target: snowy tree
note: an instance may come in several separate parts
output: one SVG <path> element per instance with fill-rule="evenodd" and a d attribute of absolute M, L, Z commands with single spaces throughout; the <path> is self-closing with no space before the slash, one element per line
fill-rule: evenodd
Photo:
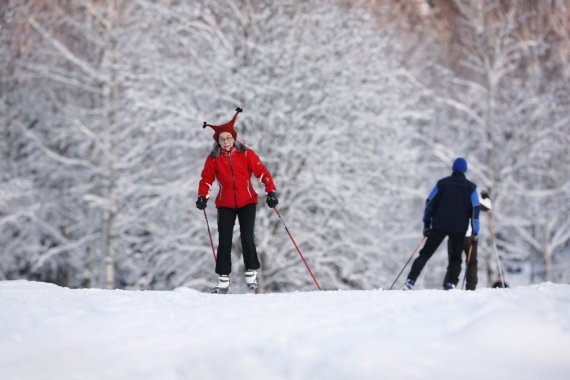
<path fill-rule="evenodd" d="M 567 221 L 568 205 L 567 82 L 553 80 L 564 68 L 563 59 L 551 53 L 551 36 L 528 31 L 526 21 L 539 19 L 514 2 L 501 13 L 498 1 L 453 1 L 459 22 L 460 66 L 448 68 L 438 62 L 433 35 L 428 40 L 417 25 L 406 25 L 397 15 L 420 5 L 335 1 L 202 0 L 190 2 L 139 0 L 80 1 L 70 2 L 9 1 L 2 4 L 0 116 L 2 120 L 0 207 L 0 278 L 34 278 L 73 287 L 87 286 L 166 290 L 185 285 L 205 291 L 214 281 L 212 254 L 203 214 L 193 206 L 202 165 L 212 146 L 211 131 L 200 128 L 203 121 L 215 123 L 227 120 L 237 105 L 244 109 L 237 122 L 238 138 L 256 151 L 273 174 L 279 193 L 281 213 L 324 289 L 387 287 L 421 237 L 421 215 L 427 193 L 438 177 L 448 175 L 451 159 L 464 154 L 470 163 L 470 175 L 483 188 L 490 188 L 496 205 L 498 247 L 511 266 L 540 257 L 535 273 L 544 270 L 544 278 L 561 279 L 568 250 Z M 274 211 L 264 205 L 263 186 L 257 186 L 260 198 L 255 238 L 262 263 L 261 280 L 268 292 L 313 288 L 312 281 Z M 439 254 L 422 277 L 423 286 L 439 286 L 447 257 Z M 234 235 L 234 275 L 242 276 L 240 241 L 237 230 Z M 216 210 L 211 200 L 207 209 L 215 244 L 217 240 Z M 564 35 L 558 15 L 549 29 Z M 424 5 L 415 16 L 417 21 L 432 9 Z M 554 69 L 544 64 L 547 53 L 556 63 Z"/>
<path fill-rule="evenodd" d="M 560 188 L 549 190 L 543 177 L 533 181 L 534 173 L 544 173 L 548 162 L 544 153 L 546 144 L 550 153 L 561 159 L 561 166 L 555 170 L 558 176 L 565 161 L 565 149 L 558 144 L 551 144 L 552 139 L 560 141 L 560 125 L 565 124 L 566 111 L 557 113 L 551 85 L 542 84 L 549 81 L 545 70 L 528 64 L 539 59 L 548 47 L 542 34 L 534 33 L 522 39 L 520 29 L 529 20 L 540 16 L 523 12 L 516 2 L 503 9 L 499 1 L 466 1 L 458 0 L 453 2 L 459 14 L 458 33 L 462 51 L 457 74 L 444 74 L 444 83 L 450 83 L 450 87 L 436 88 L 436 99 L 443 107 L 439 117 L 453 129 L 442 139 L 440 134 L 432 136 L 438 156 L 448 161 L 455 155 L 466 155 L 471 164 L 472 173 L 480 188 L 493 190 L 498 243 L 501 252 L 514 262 L 526 261 L 528 249 L 522 247 L 526 243 L 538 248 L 537 241 L 530 237 L 529 230 L 536 230 L 537 225 L 546 225 L 542 217 L 550 214 L 544 207 L 560 193 Z M 569 237 L 564 234 L 549 233 L 557 236 L 555 246 L 565 245 Z M 490 265 L 489 281 L 494 282 L 498 276 L 494 265 Z M 557 210 L 554 219 L 564 218 L 568 211 L 563 208 Z M 528 208 L 529 196 L 537 203 L 534 207 Z M 565 173 L 556 183 L 565 183 L 568 177 Z M 488 255 L 489 263 L 495 263 L 494 255 Z M 488 246 L 486 252 L 493 252 Z"/>
<path fill-rule="evenodd" d="M 25 277 L 57 281 L 58 270 L 55 265 L 40 274 L 34 267 L 40 259 L 40 252 L 48 249 L 55 244 L 66 244 L 70 242 L 58 227 L 46 219 L 44 212 L 50 213 L 44 194 L 52 187 L 39 177 L 46 174 L 54 176 L 54 172 L 44 167 L 45 172 L 38 169 L 39 157 L 38 151 L 30 142 L 31 131 L 37 131 L 39 127 L 38 117 L 40 113 L 47 117 L 53 114 L 52 94 L 42 89 L 47 96 L 47 102 L 42 100 L 37 91 L 32 91 L 27 78 L 19 75 L 22 67 L 26 67 L 24 60 L 37 46 L 38 40 L 26 21 L 28 16 L 38 11 L 41 5 L 33 2 L 26 2 L 16 5 L 12 4 L 2 4 L 3 25 L 8 27 L 2 29 L 2 81 L 2 117 L 4 121 L 2 131 L 2 153 L 3 157 L 2 180 L 2 215 L 0 232 L 4 243 L 2 259 L 3 274 L 9 278 Z"/>

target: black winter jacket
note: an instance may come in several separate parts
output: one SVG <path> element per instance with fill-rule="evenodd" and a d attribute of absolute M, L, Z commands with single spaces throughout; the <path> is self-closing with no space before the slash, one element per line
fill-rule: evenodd
<path fill-rule="evenodd" d="M 462 172 L 453 172 L 451 176 L 440 179 L 430 193 L 426 201 L 426 206 L 423 219 L 424 226 L 450 233 L 466 233 L 470 218 L 472 221 L 472 228 L 475 235 L 479 233 L 479 214 L 480 208 L 476 185 L 468 180 Z"/>

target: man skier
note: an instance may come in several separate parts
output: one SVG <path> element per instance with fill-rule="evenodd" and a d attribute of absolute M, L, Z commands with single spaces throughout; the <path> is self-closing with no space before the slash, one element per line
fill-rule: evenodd
<path fill-rule="evenodd" d="M 448 266 L 443 285 L 444 290 L 454 289 L 459 281 L 459 275 L 461 271 L 462 257 L 465 236 L 470 219 L 471 221 L 473 235 L 472 239 L 476 240 L 479 232 L 479 200 L 475 184 L 466 179 L 467 163 L 464 158 L 459 157 L 453 161 L 451 176 L 440 179 L 430 193 L 427 199 L 423 219 L 424 227 L 423 234 L 427 239 L 417 258 L 414 261 L 406 283 L 402 289 L 409 290 L 413 288 L 416 280 L 425 265 L 446 236 L 449 240 L 448 249 Z"/>

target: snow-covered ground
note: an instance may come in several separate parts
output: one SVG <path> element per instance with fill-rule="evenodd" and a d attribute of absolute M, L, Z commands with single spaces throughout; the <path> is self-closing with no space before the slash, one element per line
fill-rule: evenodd
<path fill-rule="evenodd" d="M 20 281 L 0 281 L 0 380 L 121 379 L 328 379 L 498 379 L 533 379 L 570 380 L 570 285 L 549 283 L 509 289 L 482 289 L 474 292 L 433 290 L 401 291 L 345 291 L 215 295 L 184 289 L 169 292 L 143 291 L 72 290 L 48 284 Z"/>

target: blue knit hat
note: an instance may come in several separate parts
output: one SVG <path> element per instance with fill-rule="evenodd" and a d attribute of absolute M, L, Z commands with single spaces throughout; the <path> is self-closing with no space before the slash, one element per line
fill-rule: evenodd
<path fill-rule="evenodd" d="M 453 172 L 457 172 L 466 173 L 468 167 L 467 162 L 464 158 L 460 157 L 459 157 L 455 159 L 452 166 L 452 170 Z"/>

